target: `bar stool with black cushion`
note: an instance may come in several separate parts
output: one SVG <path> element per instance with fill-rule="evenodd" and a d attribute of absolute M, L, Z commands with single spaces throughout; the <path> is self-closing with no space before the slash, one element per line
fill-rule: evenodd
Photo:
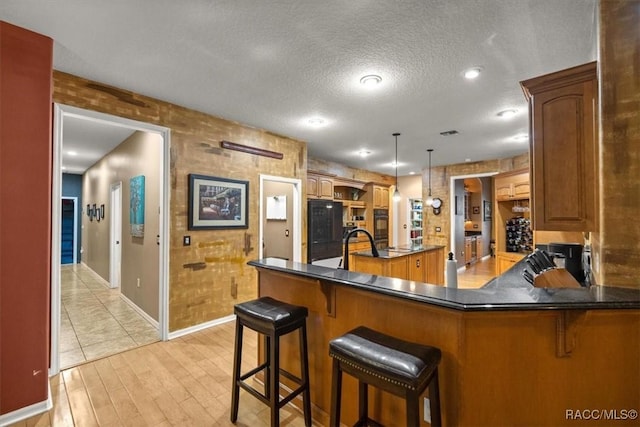
<path fill-rule="evenodd" d="M 438 376 L 438 366 L 441 359 L 441 352 L 438 348 L 404 341 L 361 326 L 331 341 L 329 347 L 329 352 L 333 360 L 332 388 L 331 393 L 331 426 L 336 427 L 340 425 L 342 371 L 352 375 L 359 381 L 359 418 L 356 425 L 366 425 L 370 422 L 376 425 L 380 425 L 368 417 L 368 385 L 374 386 L 405 399 L 407 421 L 406 426 L 420 426 L 420 397 L 428 386 L 431 418 L 431 426 L 441 426 L 441 421 Z"/>
<path fill-rule="evenodd" d="M 307 308 L 289 304 L 267 297 L 257 299 L 235 305 L 234 310 L 236 317 L 236 328 L 231 411 L 230 418 L 232 423 L 237 422 L 240 386 L 261 401 L 269 406 L 271 410 L 271 427 L 279 426 L 279 410 L 299 394 L 303 395 L 303 407 L 305 426 L 311 426 L 311 416 L 306 329 Z M 265 362 L 245 374 L 241 374 L 242 342 L 244 326 L 262 334 L 265 338 Z M 280 351 L 280 337 L 299 329 L 301 372 L 301 379 L 280 367 L 279 355 Z M 288 395 L 281 400 L 279 394 L 279 375 L 283 375 L 299 386 Z M 264 394 L 247 384 L 245 380 L 265 369 Z"/>

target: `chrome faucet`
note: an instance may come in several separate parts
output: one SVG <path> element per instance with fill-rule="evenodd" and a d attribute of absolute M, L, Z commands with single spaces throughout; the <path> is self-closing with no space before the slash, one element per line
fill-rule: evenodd
<path fill-rule="evenodd" d="M 379 257 L 379 254 L 374 242 L 373 236 L 366 230 L 362 228 L 356 228 L 351 230 L 347 233 L 345 237 L 345 241 L 343 257 L 343 270 L 349 270 L 349 254 L 348 250 L 349 244 L 349 240 L 352 235 L 358 232 L 364 232 L 368 237 L 370 242 L 372 255 L 374 257 Z"/>

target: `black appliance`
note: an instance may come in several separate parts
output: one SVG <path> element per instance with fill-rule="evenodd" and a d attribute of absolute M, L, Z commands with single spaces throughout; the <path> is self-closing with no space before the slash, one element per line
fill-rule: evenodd
<path fill-rule="evenodd" d="M 548 243 L 548 251 L 551 255 L 556 256 L 560 255 L 560 259 L 564 258 L 564 268 L 580 283 L 584 282 L 585 278 L 583 262 L 583 247 L 581 244 L 573 243 Z"/>
<path fill-rule="evenodd" d="M 506 221 L 506 232 L 505 236 L 506 240 L 506 252 L 531 252 L 533 243 L 533 234 L 530 228 L 530 221 L 528 218 L 520 217 L 515 217 Z"/>
<path fill-rule="evenodd" d="M 379 249 L 383 249 L 388 247 L 389 224 L 389 213 L 387 209 L 373 209 L 373 222 L 374 238 L 375 244 Z"/>
<path fill-rule="evenodd" d="M 307 257 L 308 263 L 318 260 L 342 256 L 343 231 L 342 222 L 342 203 L 322 200 L 308 200 L 308 252 Z"/>

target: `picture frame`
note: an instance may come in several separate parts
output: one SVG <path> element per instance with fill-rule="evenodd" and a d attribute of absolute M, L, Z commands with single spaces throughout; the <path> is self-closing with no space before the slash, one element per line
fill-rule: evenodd
<path fill-rule="evenodd" d="M 480 206 L 473 206 L 472 209 L 472 213 L 475 214 L 480 214 Z"/>
<path fill-rule="evenodd" d="M 488 221 L 492 220 L 492 211 L 491 202 L 487 200 L 486 200 L 484 201 L 483 202 L 483 219 L 484 221 Z"/>
<path fill-rule="evenodd" d="M 245 181 L 216 177 L 194 174 L 189 174 L 188 219 L 188 230 L 248 228 L 248 204 L 249 182 Z"/>

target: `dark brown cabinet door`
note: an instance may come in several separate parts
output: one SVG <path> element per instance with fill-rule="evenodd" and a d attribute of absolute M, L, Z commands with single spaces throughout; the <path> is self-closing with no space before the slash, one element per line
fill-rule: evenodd
<path fill-rule="evenodd" d="M 582 66 L 523 82 L 526 94 L 529 90 L 530 100 L 532 180 L 533 185 L 532 210 L 533 225 L 535 230 L 576 231 L 595 231 L 597 227 L 597 189 L 596 112 L 597 94 L 596 63 Z"/>

